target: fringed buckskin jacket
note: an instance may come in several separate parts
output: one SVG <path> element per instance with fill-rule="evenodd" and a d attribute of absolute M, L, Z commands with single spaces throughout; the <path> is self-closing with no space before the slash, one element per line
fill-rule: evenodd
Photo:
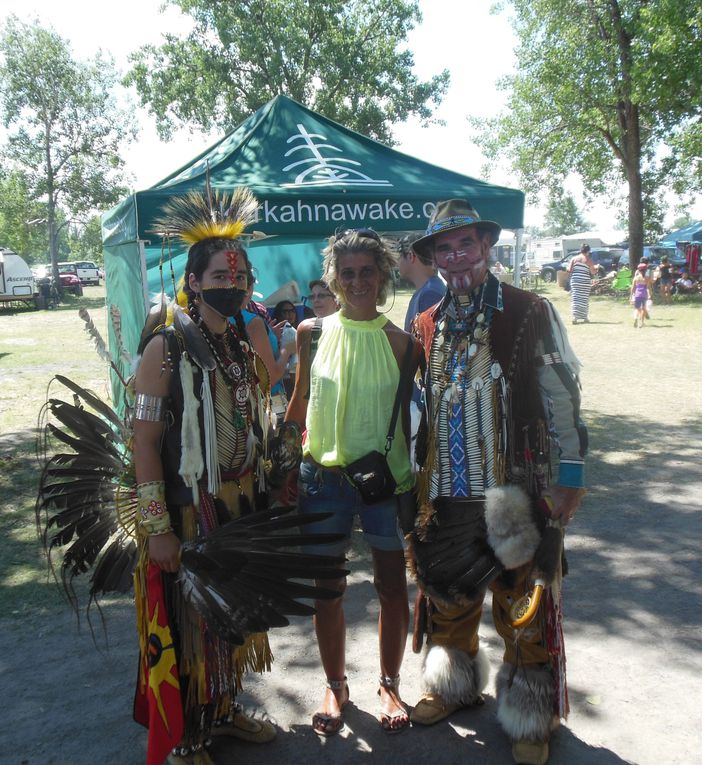
<path fill-rule="evenodd" d="M 427 369 L 424 378 L 425 407 L 417 441 L 417 460 L 421 468 L 418 485 L 418 497 L 420 504 L 437 496 L 477 496 L 489 487 L 517 483 L 535 498 L 548 486 L 551 476 L 551 443 L 557 447 L 560 466 L 558 478 L 560 485 L 582 487 L 584 458 L 587 447 L 587 432 L 580 418 L 579 364 L 569 345 L 563 325 L 550 303 L 537 295 L 499 282 L 490 272 L 468 311 L 461 311 L 449 290 L 442 302 L 415 317 L 414 330 L 425 349 Z M 458 451 L 452 447 L 459 431 L 461 435 Z"/>

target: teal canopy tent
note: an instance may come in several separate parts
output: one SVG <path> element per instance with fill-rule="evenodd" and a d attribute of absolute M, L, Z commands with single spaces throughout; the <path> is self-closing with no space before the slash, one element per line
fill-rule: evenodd
<path fill-rule="evenodd" d="M 702 221 L 698 221 L 686 227 L 669 233 L 659 239 L 659 244 L 664 245 L 674 245 L 678 242 L 702 242 Z"/>
<path fill-rule="evenodd" d="M 266 295 L 292 279 L 303 285 L 320 275 L 323 240 L 338 229 L 370 226 L 383 233 L 423 230 L 437 200 L 458 197 L 470 200 L 482 217 L 498 221 L 506 230 L 523 228 L 524 193 L 490 184 L 422 162 L 339 125 L 284 96 L 277 96 L 208 150 L 149 189 L 132 194 L 103 216 L 102 225 L 108 306 L 120 307 L 124 345 L 134 353 L 151 302 L 160 291 L 163 243 L 154 230 L 154 224 L 168 198 L 204 188 L 208 169 L 213 190 L 230 191 L 241 185 L 249 186 L 259 200 L 258 220 L 252 227 L 268 237 L 250 244 L 249 253 L 258 278 L 257 290 Z M 185 250 L 175 248 L 164 261 L 163 280 L 167 292 L 172 294 L 170 268 L 179 279 L 185 264 Z M 112 329 L 109 343 L 114 346 Z"/>

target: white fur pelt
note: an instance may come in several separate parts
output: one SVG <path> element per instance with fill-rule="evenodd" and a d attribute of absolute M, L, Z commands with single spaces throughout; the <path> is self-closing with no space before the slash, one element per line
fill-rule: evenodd
<path fill-rule="evenodd" d="M 513 666 L 508 664 L 503 664 L 498 673 L 496 681 L 498 707 L 497 718 L 512 741 L 548 741 L 551 733 L 559 724 L 559 719 L 554 713 L 554 694 L 552 673 L 549 667 L 518 668 L 510 686 L 509 679 Z"/>
<path fill-rule="evenodd" d="M 194 393 L 193 368 L 185 353 L 181 357 L 179 371 L 184 403 L 181 430 L 181 456 L 179 472 L 186 485 L 192 489 L 194 506 L 199 506 L 198 480 L 203 474 L 204 466 L 198 417 L 198 409 L 200 404 Z"/>
<path fill-rule="evenodd" d="M 484 649 L 479 650 L 475 657 L 459 650 L 439 645 L 428 646 L 423 663 L 423 683 L 427 692 L 440 694 L 446 704 L 461 703 L 467 705 L 473 704 L 486 686 L 489 678 L 489 662 Z"/>
<path fill-rule="evenodd" d="M 208 372 L 203 369 L 203 379 L 201 389 L 205 438 L 205 450 L 208 481 L 208 492 L 214 495 L 218 493 L 221 483 L 220 471 L 218 455 L 216 423 L 212 394 Z"/>
<path fill-rule="evenodd" d="M 506 569 L 514 569 L 527 563 L 533 558 L 541 537 L 532 517 L 530 498 L 520 486 L 508 485 L 488 489 L 485 493 L 485 518 L 487 529 L 487 540 L 497 557 Z"/>

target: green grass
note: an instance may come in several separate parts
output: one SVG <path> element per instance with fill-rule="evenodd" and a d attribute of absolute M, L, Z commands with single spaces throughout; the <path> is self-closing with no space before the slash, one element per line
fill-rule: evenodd
<path fill-rule="evenodd" d="M 3 541 L 0 559 L 0 606 L 4 614 L 20 615 L 62 603 L 56 587 L 47 576 L 47 568 L 34 523 L 34 505 L 39 468 L 35 458 L 36 426 L 39 412 L 47 396 L 47 387 L 54 374 L 61 373 L 94 390 L 104 397 L 108 395 L 107 367 L 98 357 L 77 313 L 79 307 L 87 307 L 104 337 L 106 318 L 103 287 L 89 287 L 82 298 L 68 297 L 58 310 L 0 309 L 0 434 L 0 490 L 3 500 L 0 510 L 0 537 Z M 62 386 L 55 385 L 51 390 L 58 391 Z"/>
<path fill-rule="evenodd" d="M 588 469 L 593 501 L 591 512 L 609 512 L 621 498 L 608 488 L 616 483 L 624 464 L 630 477 L 643 483 L 652 471 L 652 452 L 666 479 L 684 481 L 685 472 L 702 460 L 700 437 L 702 402 L 698 392 L 702 371 L 702 354 L 699 349 L 702 301 L 691 298 L 666 306 L 654 306 L 651 320 L 644 329 L 634 329 L 632 311 L 626 300 L 598 296 L 591 299 L 590 324 L 569 325 L 569 294 L 552 284 L 540 291 L 553 302 L 566 323 L 573 348 L 582 361 L 583 411 L 592 438 Z M 47 570 L 34 524 L 34 502 L 38 473 L 34 452 L 37 415 L 46 398 L 47 383 L 57 371 L 108 397 L 107 366 L 99 359 L 76 311 L 82 305 L 88 307 L 97 326 L 105 336 L 106 317 L 103 288 L 90 287 L 83 298 L 72 299 L 58 311 L 0 310 L 0 489 L 3 499 L 0 509 L 0 608 L 2 613 L 20 618 L 27 613 L 57 607 L 62 602 Z M 411 291 L 401 290 L 382 308 L 393 322 L 402 327 Z"/>

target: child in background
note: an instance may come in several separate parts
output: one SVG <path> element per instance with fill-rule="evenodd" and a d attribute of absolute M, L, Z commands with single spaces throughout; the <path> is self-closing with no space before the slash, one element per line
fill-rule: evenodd
<path fill-rule="evenodd" d="M 644 263 L 639 263 L 632 282 L 630 297 L 630 302 L 634 305 L 636 313 L 634 321 L 634 327 L 642 328 L 644 325 L 644 321 L 647 316 L 646 305 L 646 301 L 651 298 L 650 279 L 646 275 L 647 265 Z"/>

